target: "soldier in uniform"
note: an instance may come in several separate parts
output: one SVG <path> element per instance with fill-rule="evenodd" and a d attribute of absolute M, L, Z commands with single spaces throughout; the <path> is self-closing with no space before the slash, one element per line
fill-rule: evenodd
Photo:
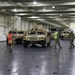
<path fill-rule="evenodd" d="M 73 46 L 74 49 L 74 43 L 73 45 L 74 39 L 74 34 L 72 30 L 69 35 L 70 43 L 70 50 Z"/>

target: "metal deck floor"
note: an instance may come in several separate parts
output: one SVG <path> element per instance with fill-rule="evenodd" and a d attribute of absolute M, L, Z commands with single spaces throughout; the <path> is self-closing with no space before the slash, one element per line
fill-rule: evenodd
<path fill-rule="evenodd" d="M 16 45 L 16 43 L 13 47 L 13 51 L 14 52 L 10 53 L 7 47 L 6 42 L 0 42 L 0 75 L 75 75 L 75 48 L 70 50 L 69 47 L 69 41 L 67 40 L 63 40 L 65 41 L 61 41 L 62 48 L 60 50 L 59 48 L 55 50 L 54 47 L 54 41 L 51 42 L 51 46 L 44 48 L 43 48 L 39 46 L 35 46 L 33 47 L 31 46 L 27 48 L 23 48 L 23 46 L 19 44 L 20 45 Z"/>

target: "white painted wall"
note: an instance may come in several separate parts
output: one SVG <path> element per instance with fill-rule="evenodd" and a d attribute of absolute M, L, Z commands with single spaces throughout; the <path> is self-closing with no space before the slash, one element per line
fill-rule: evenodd
<path fill-rule="evenodd" d="M 7 35 L 9 31 L 9 28 L 8 27 L 4 27 L 4 35 L 8 36 Z"/>
<path fill-rule="evenodd" d="M 75 22 L 71 22 L 73 23 L 70 23 L 70 30 L 71 28 L 74 32 L 75 34 Z"/>
<path fill-rule="evenodd" d="M 0 41 L 5 41 L 6 39 L 5 31 L 5 27 L 4 26 L 0 26 Z"/>
<path fill-rule="evenodd" d="M 22 30 L 25 31 L 25 21 L 23 19 L 21 22 Z"/>
<path fill-rule="evenodd" d="M 5 14 L 0 14 L 0 41 L 5 41 L 6 40 L 6 36 L 8 32 L 8 27 L 10 23 L 10 16 L 4 15 Z"/>
<path fill-rule="evenodd" d="M 32 29 L 33 27 L 33 22 L 30 22 L 29 29 Z"/>
<path fill-rule="evenodd" d="M 12 20 L 12 22 L 10 28 L 11 30 L 15 30 L 15 29 L 19 30 L 23 29 L 21 27 L 21 17 L 15 16 L 14 16 Z"/>
<path fill-rule="evenodd" d="M 26 31 L 32 29 L 34 26 L 33 22 L 30 22 L 25 20 L 21 20 L 21 26 L 22 30 Z"/>

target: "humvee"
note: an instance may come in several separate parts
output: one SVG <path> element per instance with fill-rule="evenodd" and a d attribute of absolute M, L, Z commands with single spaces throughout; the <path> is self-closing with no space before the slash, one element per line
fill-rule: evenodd
<path fill-rule="evenodd" d="M 71 32 L 67 31 L 63 31 L 61 34 L 61 38 L 63 41 L 64 38 L 68 39 L 69 37 L 69 33 Z"/>
<path fill-rule="evenodd" d="M 23 37 L 24 31 L 15 31 L 11 32 L 13 33 L 13 41 L 17 43 L 22 43 L 23 39 Z"/>
<path fill-rule="evenodd" d="M 51 38 L 53 41 L 54 37 L 54 32 L 51 32 Z"/>
<path fill-rule="evenodd" d="M 33 44 L 38 44 L 42 45 L 42 47 L 48 46 L 50 44 L 51 40 L 51 36 L 50 32 L 44 29 L 34 29 L 27 31 L 25 35 L 23 37 L 23 46 L 26 47 L 30 44 L 35 45 Z"/>

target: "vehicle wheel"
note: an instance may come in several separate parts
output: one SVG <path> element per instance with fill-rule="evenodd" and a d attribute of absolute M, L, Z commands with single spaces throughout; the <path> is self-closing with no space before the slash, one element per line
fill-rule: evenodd
<path fill-rule="evenodd" d="M 22 44 L 22 41 L 20 41 L 20 44 Z"/>
<path fill-rule="evenodd" d="M 32 44 L 32 46 L 35 46 L 35 44 Z"/>
<path fill-rule="evenodd" d="M 28 42 L 24 41 L 23 45 L 25 49 L 28 45 Z"/>
<path fill-rule="evenodd" d="M 47 46 L 51 45 L 50 44 L 50 43 L 51 42 L 47 43 Z"/>
<path fill-rule="evenodd" d="M 24 39 L 20 39 L 20 44 L 22 44 L 23 40 Z"/>
<path fill-rule="evenodd" d="M 16 41 L 16 45 L 17 44 L 20 42 Z"/>
<path fill-rule="evenodd" d="M 22 44 L 22 41 L 20 39 L 19 43 Z"/>
<path fill-rule="evenodd" d="M 61 38 L 63 41 L 63 36 Z"/>
<path fill-rule="evenodd" d="M 44 40 L 42 43 L 42 47 L 45 47 L 46 43 Z"/>

